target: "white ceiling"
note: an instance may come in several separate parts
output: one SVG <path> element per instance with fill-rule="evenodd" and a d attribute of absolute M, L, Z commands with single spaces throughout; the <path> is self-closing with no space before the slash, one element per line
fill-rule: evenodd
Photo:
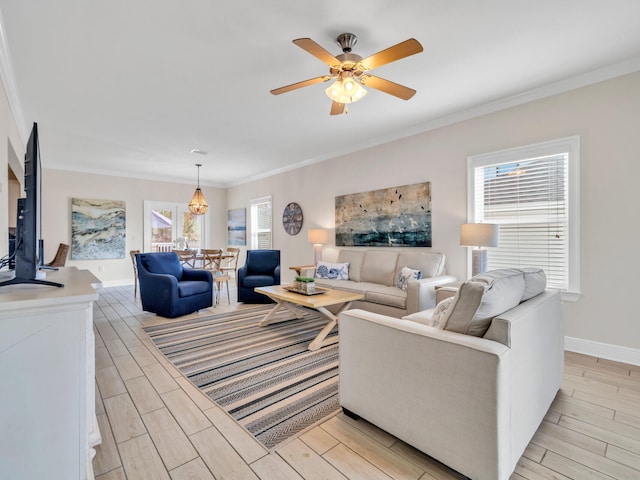
<path fill-rule="evenodd" d="M 33 121 L 39 125 L 43 166 L 194 184 L 197 163 L 202 163 L 201 185 L 226 186 L 406 136 L 458 119 L 640 69 L 640 0 L 369 0 L 365 1 L 241 0 L 226 3 L 212 0 L 1 0 L 0 70 L 22 134 L 26 136 Z M 328 66 L 290 42 L 295 38 L 310 37 L 334 55 L 341 53 L 334 39 L 345 31 L 359 36 L 353 52 L 365 57 L 413 36 L 423 44 L 424 52 L 375 69 L 372 73 L 419 91 L 409 102 L 372 90 L 345 115 L 329 116 L 330 102 L 323 91 L 328 84 L 318 84 L 277 96 L 269 94 L 271 89 L 328 73 Z M 208 155 L 190 154 L 195 147 Z"/>

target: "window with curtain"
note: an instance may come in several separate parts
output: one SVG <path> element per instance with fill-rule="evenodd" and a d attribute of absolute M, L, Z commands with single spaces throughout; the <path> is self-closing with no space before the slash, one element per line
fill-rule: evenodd
<path fill-rule="evenodd" d="M 473 223 L 493 223 L 499 225 L 499 247 L 488 249 L 488 269 L 516 267 L 539 267 L 545 270 L 549 288 L 557 288 L 568 294 L 579 292 L 579 179 L 578 175 L 579 157 L 579 136 L 470 157 L 468 161 L 469 189 L 469 221 Z"/>
<path fill-rule="evenodd" d="M 271 196 L 267 196 L 251 200 L 251 249 L 272 249 L 272 201 Z"/>

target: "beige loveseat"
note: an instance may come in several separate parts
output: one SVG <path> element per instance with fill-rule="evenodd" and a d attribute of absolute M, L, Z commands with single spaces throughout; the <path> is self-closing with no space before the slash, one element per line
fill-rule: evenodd
<path fill-rule="evenodd" d="M 409 250 L 361 250 L 341 249 L 335 264 L 348 264 L 348 280 L 318 278 L 318 270 L 316 274 L 316 284 L 321 287 L 358 292 L 364 294 L 364 300 L 352 303 L 352 308 L 358 308 L 399 318 L 403 316 L 435 306 L 435 286 L 455 281 L 456 277 L 445 274 L 445 254 L 439 253 Z M 420 272 L 422 279 L 407 281 L 406 290 L 398 287 L 398 276 L 404 266 Z"/>
<path fill-rule="evenodd" d="M 359 310 L 350 310 L 340 314 L 340 402 L 347 414 L 362 417 L 404 441 L 474 480 L 507 480 L 545 415 L 562 382 L 564 361 L 563 350 L 563 321 L 558 291 L 540 290 L 540 276 L 525 283 L 525 272 L 509 270 L 502 276 L 492 274 L 463 283 L 458 293 L 438 315 L 446 321 L 436 326 L 424 325 L 433 318 L 434 310 L 399 319 Z M 504 312 L 495 312 L 505 307 L 507 300 L 514 304 Z M 446 329 L 449 321 L 454 331 Z M 462 330 L 475 335 L 458 333 Z"/>

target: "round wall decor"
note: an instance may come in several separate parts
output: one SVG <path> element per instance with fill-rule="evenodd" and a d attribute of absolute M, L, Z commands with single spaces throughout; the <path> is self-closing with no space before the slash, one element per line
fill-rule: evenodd
<path fill-rule="evenodd" d="M 294 202 L 290 202 L 285 208 L 283 214 L 283 226 L 286 232 L 291 235 L 295 235 L 298 234 L 302 227 L 303 219 L 303 214 L 300 205 Z"/>

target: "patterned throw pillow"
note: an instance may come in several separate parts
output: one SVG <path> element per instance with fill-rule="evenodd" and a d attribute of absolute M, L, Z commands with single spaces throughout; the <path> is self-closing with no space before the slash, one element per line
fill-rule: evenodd
<path fill-rule="evenodd" d="M 405 291 L 407 290 L 409 280 L 417 280 L 422 278 L 421 271 L 410 268 L 406 266 L 401 269 L 398 275 L 397 283 L 397 287 Z"/>
<path fill-rule="evenodd" d="M 449 297 L 442 301 L 435 307 L 431 321 L 431 326 L 441 329 L 445 327 L 453 307 L 453 301 L 455 297 Z"/>
<path fill-rule="evenodd" d="M 331 263 L 327 262 L 319 261 L 316 270 L 316 278 L 322 279 L 341 280 L 349 280 L 349 263 Z"/>

